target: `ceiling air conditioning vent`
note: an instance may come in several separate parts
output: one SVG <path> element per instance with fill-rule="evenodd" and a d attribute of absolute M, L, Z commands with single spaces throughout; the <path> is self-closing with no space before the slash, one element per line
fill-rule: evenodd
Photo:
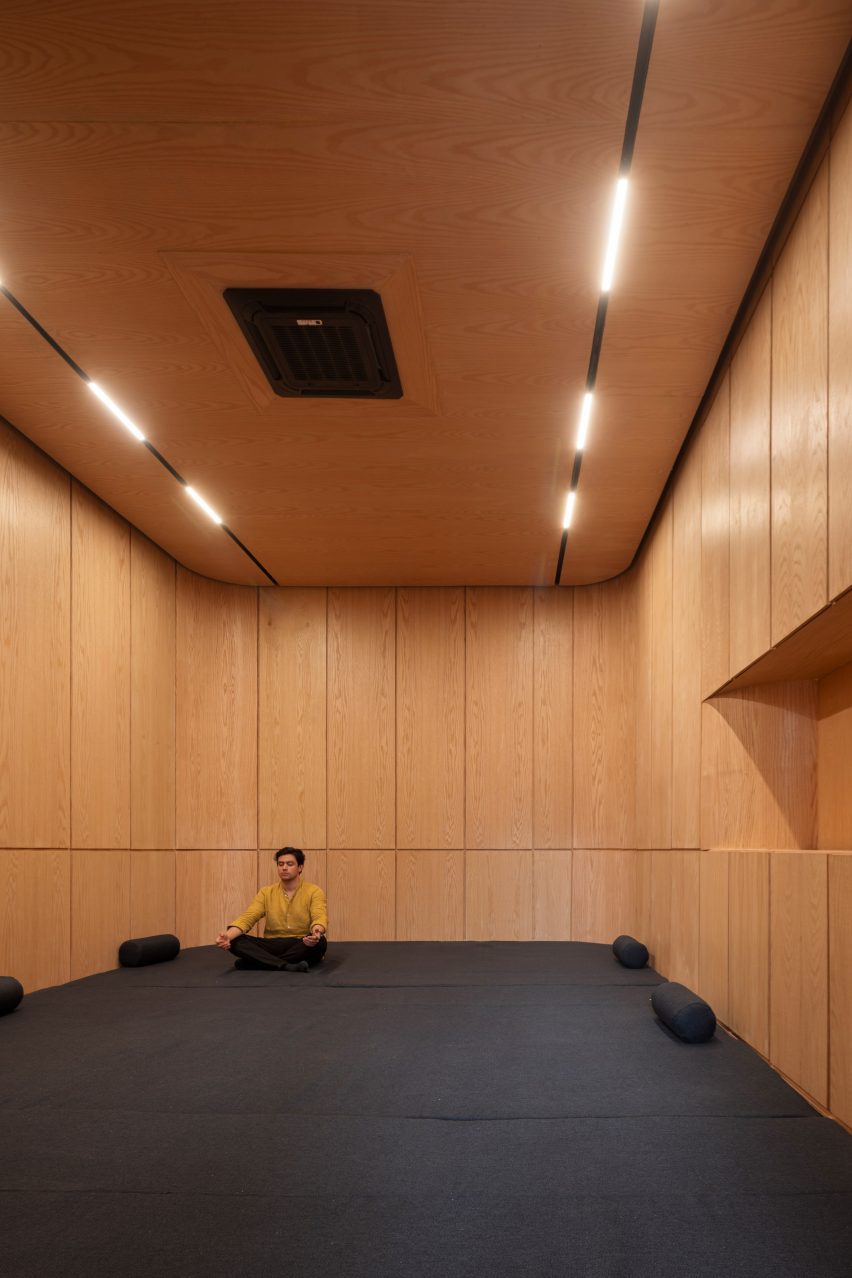
<path fill-rule="evenodd" d="M 228 288 L 223 294 L 276 394 L 283 396 L 382 398 L 400 398 L 403 393 L 379 294 L 371 290 Z"/>

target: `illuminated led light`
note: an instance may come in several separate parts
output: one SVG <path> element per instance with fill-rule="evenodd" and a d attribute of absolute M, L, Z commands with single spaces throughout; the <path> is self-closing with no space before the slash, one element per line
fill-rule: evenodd
<path fill-rule="evenodd" d="M 585 447 L 590 419 L 592 406 L 593 396 L 592 392 L 586 392 L 583 401 L 578 429 L 576 445 L 577 450 L 580 451 Z"/>
<path fill-rule="evenodd" d="M 145 442 L 145 436 L 126 414 L 95 381 L 88 381 L 89 388 L 95 395 L 138 441 Z"/>
<path fill-rule="evenodd" d="M 576 492 L 572 490 L 568 493 L 566 501 L 565 510 L 563 520 L 563 529 L 567 529 L 570 527 L 574 506 L 576 496 Z"/>
<path fill-rule="evenodd" d="M 222 519 L 191 485 L 186 485 L 186 490 L 188 494 L 205 513 L 217 524 L 222 524 Z"/>
<path fill-rule="evenodd" d="M 609 292 L 612 284 L 619 241 L 623 222 L 628 185 L 628 180 L 625 176 L 618 179 L 612 213 L 601 286 L 603 292 Z"/>

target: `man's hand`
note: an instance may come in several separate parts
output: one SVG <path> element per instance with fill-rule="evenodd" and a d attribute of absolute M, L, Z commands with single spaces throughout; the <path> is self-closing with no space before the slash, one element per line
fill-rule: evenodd
<path fill-rule="evenodd" d="M 310 933 L 303 938 L 303 943 L 309 947 L 317 944 L 318 940 L 325 934 L 321 926 L 317 924 L 312 927 Z"/>
<path fill-rule="evenodd" d="M 217 936 L 215 942 L 217 946 L 226 950 L 230 950 L 232 940 L 242 934 L 240 929 L 236 927 L 229 927 L 226 931 L 220 932 Z"/>

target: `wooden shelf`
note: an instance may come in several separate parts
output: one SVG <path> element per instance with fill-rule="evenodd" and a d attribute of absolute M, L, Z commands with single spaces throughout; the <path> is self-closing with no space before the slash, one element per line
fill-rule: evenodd
<path fill-rule="evenodd" d="M 817 679 L 852 661 L 852 590 L 849 590 L 716 690 L 711 696 L 753 685 L 804 679 Z"/>

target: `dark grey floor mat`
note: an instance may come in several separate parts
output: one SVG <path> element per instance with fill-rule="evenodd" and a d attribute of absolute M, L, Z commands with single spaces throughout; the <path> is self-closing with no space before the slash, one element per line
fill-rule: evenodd
<path fill-rule="evenodd" d="M 789 1118 L 612 1118 L 545 1120 L 466 1121 L 261 1114 L 185 1114 L 47 1110 L 0 1113 L 0 1143 L 19 1152 L 0 1166 L 0 1191 L 20 1190 L 167 1193 L 220 1194 L 302 1196 L 308 1185 L 314 1198 L 363 1194 L 368 1185 L 371 1196 L 450 1197 L 475 1190 L 498 1196 L 537 1198 L 548 1194 L 652 1198 L 690 1193 L 739 1194 L 852 1193 L 852 1142 L 837 1124 L 817 1116 Z M 298 1172 L 275 1151 L 298 1148 Z"/>
<path fill-rule="evenodd" d="M 560 985 L 657 985 L 663 979 L 650 968 L 630 969 L 620 966 L 608 945 L 573 942 L 442 942 L 331 942 L 325 961 L 302 978 L 316 985 L 340 987 L 375 986 L 458 986 L 555 984 Z M 293 979 L 292 975 L 273 972 L 235 971 L 230 955 L 212 946 L 184 950 L 173 962 L 132 969 L 120 969 L 88 979 L 107 984 L 166 986 L 229 986 L 244 988 Z"/>
<path fill-rule="evenodd" d="M 602 989 L 600 999 L 576 1001 L 561 988 L 530 990 L 528 999 L 506 1001 L 503 991 L 479 989 L 478 996 L 435 1001 L 434 994 L 392 989 L 248 988 L 237 998 L 187 990 L 109 990 L 89 984 L 69 990 L 62 1017 L 40 1011 L 35 999 L 3 1028 L 4 1053 L 0 1071 L 0 1106 L 98 1108 L 198 1113 L 219 1111 L 462 1118 L 502 1118 L 669 1114 L 710 1115 L 799 1114 L 810 1112 L 806 1102 L 746 1046 L 721 1032 L 708 1044 L 686 1045 L 664 1029 L 650 1008 L 647 989 Z M 280 1086 L 284 1069 L 289 1071 L 288 1087 Z"/>
<path fill-rule="evenodd" d="M 471 1191 L 457 1196 L 373 1196 L 366 1185 L 362 1195 L 317 1198 L 306 1182 L 303 1196 L 246 1197 L 197 1194 L 0 1194 L 0 1220 L 5 1278 L 86 1278 L 105 1272 L 124 1278 L 151 1278 L 152 1273 L 194 1278 L 229 1272 L 308 1276 L 318 1271 L 340 1278 L 466 1278 L 505 1273 L 538 1278 L 845 1278 L 852 1249 L 852 1194 L 818 1194 L 793 1196 L 680 1194 L 674 1197 L 612 1197 L 493 1195 Z M 292 1181 L 299 1173 L 291 1167 L 278 1173 Z"/>
<path fill-rule="evenodd" d="M 301 1276 L 320 1270 L 340 1278 L 470 1278 L 506 1271 L 535 1278 L 839 1278 L 848 1274 L 852 1234 L 852 1138 L 816 1112 L 751 1050 L 722 1031 L 707 1045 L 686 1046 L 661 1027 L 648 1003 L 657 974 L 620 969 L 605 946 L 500 944 L 477 946 L 341 945 L 327 966 L 307 976 L 236 972 L 213 946 L 183 953 L 176 962 L 155 968 L 114 971 L 31 996 L 0 1024 L 0 1224 L 3 1271 L 12 1278 L 87 1278 L 104 1271 L 122 1278 L 186 1278 L 235 1269 Z"/>

